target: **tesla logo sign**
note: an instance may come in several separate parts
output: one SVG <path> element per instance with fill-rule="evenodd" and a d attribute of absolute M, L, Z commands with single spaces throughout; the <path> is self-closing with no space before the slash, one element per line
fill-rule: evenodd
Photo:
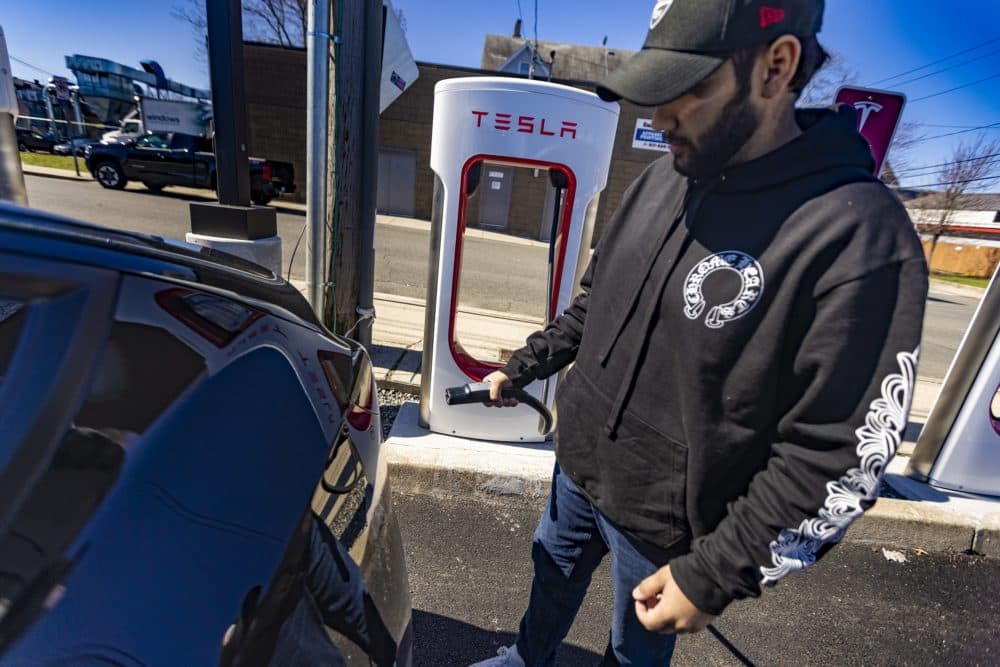
<path fill-rule="evenodd" d="M 897 93 L 849 87 L 839 89 L 835 103 L 848 105 L 854 108 L 858 116 L 858 131 L 869 143 L 875 162 L 875 175 L 880 173 L 890 147 L 905 104 L 905 96 Z"/>
<path fill-rule="evenodd" d="M 855 102 L 853 106 L 860 112 L 859 131 L 863 132 L 869 118 L 872 113 L 877 113 L 883 111 L 883 106 L 877 103 L 870 101 Z"/>
<path fill-rule="evenodd" d="M 514 132 L 547 136 L 557 136 L 574 140 L 577 136 L 578 122 L 563 121 L 559 124 L 544 118 L 524 115 L 515 116 L 511 114 L 472 110 L 472 115 L 476 118 L 476 128 L 490 127 L 503 132 Z"/>

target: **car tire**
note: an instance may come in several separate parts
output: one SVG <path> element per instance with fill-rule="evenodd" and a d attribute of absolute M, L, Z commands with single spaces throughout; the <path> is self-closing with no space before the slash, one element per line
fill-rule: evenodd
<path fill-rule="evenodd" d="M 24 143 L 20 143 L 19 142 L 18 147 L 19 152 L 26 152 L 27 148 L 25 144 Z"/>
<path fill-rule="evenodd" d="M 251 199 L 253 203 L 262 206 L 266 205 L 273 199 L 270 196 L 262 194 L 252 194 Z"/>
<path fill-rule="evenodd" d="M 116 163 L 109 161 L 102 161 L 95 166 L 94 175 L 97 181 L 104 187 L 108 189 L 122 189 L 127 185 L 127 180 L 121 167 Z"/>
<path fill-rule="evenodd" d="M 147 182 L 143 182 L 143 185 L 149 190 L 154 193 L 160 193 L 165 186 L 162 184 L 156 184 Z"/>

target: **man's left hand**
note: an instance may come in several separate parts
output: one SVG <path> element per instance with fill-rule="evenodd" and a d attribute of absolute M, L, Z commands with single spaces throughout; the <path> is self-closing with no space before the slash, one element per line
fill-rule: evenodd
<path fill-rule="evenodd" d="M 686 597 L 675 582 L 668 564 L 641 582 L 633 591 L 635 602 L 636 615 L 643 626 L 649 631 L 670 634 L 694 633 L 702 630 L 710 624 L 715 617 L 700 610 Z"/>

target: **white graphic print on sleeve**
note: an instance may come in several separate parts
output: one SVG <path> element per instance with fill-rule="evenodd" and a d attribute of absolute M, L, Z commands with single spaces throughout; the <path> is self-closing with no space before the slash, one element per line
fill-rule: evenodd
<path fill-rule="evenodd" d="M 860 467 L 849 469 L 841 479 L 827 483 L 828 496 L 818 516 L 804 520 L 797 529 L 784 529 L 770 545 L 773 567 L 761 567 L 762 585 L 773 585 L 786 575 L 806 568 L 815 563 L 818 552 L 824 545 L 839 542 L 850 525 L 877 498 L 885 466 L 899 448 L 910 408 L 920 347 L 912 353 L 899 353 L 896 357 L 900 367 L 900 373 L 887 375 L 881 386 L 882 395 L 871 403 L 863 426 L 855 431 L 858 440 L 857 453 L 860 459 Z"/>

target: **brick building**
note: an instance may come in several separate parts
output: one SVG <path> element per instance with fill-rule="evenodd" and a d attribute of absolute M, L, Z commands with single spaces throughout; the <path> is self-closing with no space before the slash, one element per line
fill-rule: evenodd
<path fill-rule="evenodd" d="M 382 114 L 379 131 L 379 212 L 430 220 L 435 176 L 429 167 L 435 83 L 448 78 L 505 74 L 498 71 L 423 63 L 418 63 L 420 76 L 408 90 Z M 304 197 L 307 172 L 305 160 L 306 131 L 306 55 L 304 50 L 248 43 L 245 48 L 247 110 L 249 119 L 251 154 L 294 163 L 299 197 Z M 651 110 L 623 103 L 613 155 L 608 185 L 601 197 L 595 234 L 596 241 L 629 184 L 654 160 L 662 156 L 662 152 L 632 147 L 638 120 L 651 118 Z M 512 171 L 513 193 L 505 219 L 496 219 L 496 213 L 486 226 L 503 229 L 512 234 L 533 238 L 547 238 L 551 222 L 552 193 L 547 174 L 518 169 Z M 485 212 L 479 210 L 478 193 L 470 198 L 469 225 L 483 224 Z M 556 82 L 592 91 L 593 83 L 581 80 L 552 78 Z M 497 54 L 499 38 L 489 36 L 484 54 Z M 559 65 L 571 62 L 567 56 L 553 68 L 556 75 L 561 74 Z M 515 51 L 520 47 L 515 41 L 512 46 Z"/>

